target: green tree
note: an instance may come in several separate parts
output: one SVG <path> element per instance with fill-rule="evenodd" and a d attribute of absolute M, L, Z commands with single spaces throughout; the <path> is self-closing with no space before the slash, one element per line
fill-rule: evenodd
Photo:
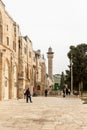
<path fill-rule="evenodd" d="M 65 77 L 63 72 L 62 71 L 61 78 L 60 85 L 62 90 L 63 89 L 64 83 L 64 77 Z"/>
<path fill-rule="evenodd" d="M 87 44 L 79 44 L 81 45 L 77 45 L 76 47 L 74 46 L 70 46 L 70 50 L 67 55 L 68 55 L 68 57 L 70 60 L 70 62 L 72 58 L 73 77 L 73 88 L 79 90 L 83 91 L 83 88 L 87 88 L 85 87 L 87 83 L 87 56 L 86 51 L 87 53 Z M 67 67 L 69 67 L 69 70 L 66 70 L 66 81 L 70 86 L 71 78 L 71 64 Z"/>

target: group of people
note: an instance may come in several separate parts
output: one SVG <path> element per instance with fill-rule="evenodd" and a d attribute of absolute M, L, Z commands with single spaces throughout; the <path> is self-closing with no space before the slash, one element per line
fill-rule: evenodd
<path fill-rule="evenodd" d="M 28 103 L 30 99 L 30 104 L 31 102 L 32 104 L 30 89 L 29 91 L 29 87 L 26 89 L 24 89 L 24 98 L 26 99 L 26 103 Z M 63 97 L 67 96 L 65 95 L 70 95 L 70 89 L 69 88 L 64 86 L 63 91 Z M 45 89 L 45 97 L 47 97 L 48 91 L 49 90 Z"/>

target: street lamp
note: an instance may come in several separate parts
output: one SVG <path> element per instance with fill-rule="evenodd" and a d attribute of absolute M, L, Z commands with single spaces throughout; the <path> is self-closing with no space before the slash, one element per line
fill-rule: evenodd
<path fill-rule="evenodd" d="M 72 53 L 71 55 L 71 93 L 73 96 L 73 68 L 72 57 Z"/>

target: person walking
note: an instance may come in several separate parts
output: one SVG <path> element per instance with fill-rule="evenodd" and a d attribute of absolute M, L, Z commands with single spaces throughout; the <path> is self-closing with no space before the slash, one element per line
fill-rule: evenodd
<path fill-rule="evenodd" d="M 66 91 L 65 87 L 64 89 L 63 87 L 63 97 L 65 97 Z"/>
<path fill-rule="evenodd" d="M 27 104 L 29 99 L 31 104 L 32 103 L 31 96 L 29 88 L 26 90 L 26 102 Z"/>
<path fill-rule="evenodd" d="M 49 90 L 45 89 L 45 97 L 47 97 L 48 91 Z"/>
<path fill-rule="evenodd" d="M 66 87 L 66 95 L 68 95 L 68 87 Z"/>

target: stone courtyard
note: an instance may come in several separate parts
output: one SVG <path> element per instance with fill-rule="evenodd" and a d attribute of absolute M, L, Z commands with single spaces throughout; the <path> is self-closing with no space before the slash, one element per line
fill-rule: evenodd
<path fill-rule="evenodd" d="M 0 130 L 87 130 L 87 104 L 83 104 L 83 102 L 78 98 L 68 97 L 62 98 L 64 97 L 32 97 L 33 103 L 26 103 L 25 99 L 13 100 L 1 101 L 0 104 Z"/>

